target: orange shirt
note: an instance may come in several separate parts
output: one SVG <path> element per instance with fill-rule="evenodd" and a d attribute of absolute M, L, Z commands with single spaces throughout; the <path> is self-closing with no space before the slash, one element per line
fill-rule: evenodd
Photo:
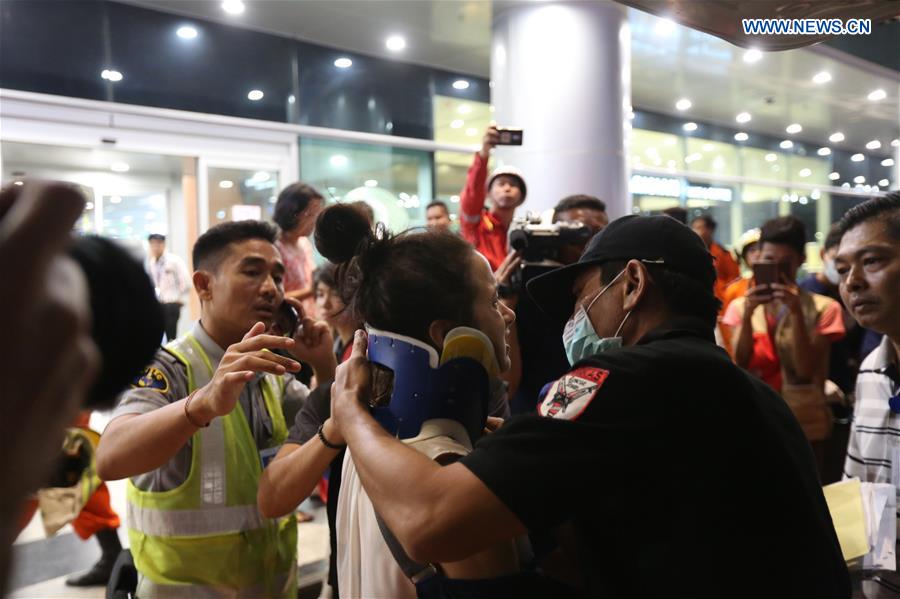
<path fill-rule="evenodd" d="M 497 269 L 506 257 L 508 252 L 508 228 L 493 214 L 484 208 L 486 198 L 487 160 L 476 153 L 468 172 L 465 186 L 460 195 L 460 228 L 463 238 L 472 244 L 476 250 L 486 257 L 493 270 Z"/>
<path fill-rule="evenodd" d="M 709 250 L 713 257 L 717 276 L 714 288 L 714 292 L 717 298 L 724 303 L 724 296 L 726 287 L 740 277 L 740 270 L 737 263 L 731 253 L 715 242 L 710 245 Z"/>

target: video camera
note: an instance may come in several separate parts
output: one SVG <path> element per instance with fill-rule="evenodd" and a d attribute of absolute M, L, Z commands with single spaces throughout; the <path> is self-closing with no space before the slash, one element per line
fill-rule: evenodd
<path fill-rule="evenodd" d="M 529 213 L 526 217 L 515 219 L 510 227 L 509 240 L 510 248 L 520 252 L 522 257 L 521 268 L 510 277 L 510 287 L 517 292 L 524 290 L 526 283 L 534 277 L 564 265 L 566 261 L 564 254 L 567 248 L 584 246 L 592 236 L 592 232 L 584 223 L 564 221 L 553 223 L 543 222 L 539 215 Z"/>

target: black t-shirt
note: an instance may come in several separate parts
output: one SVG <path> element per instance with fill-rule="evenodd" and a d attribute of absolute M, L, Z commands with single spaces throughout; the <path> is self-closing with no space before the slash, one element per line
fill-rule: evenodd
<path fill-rule="evenodd" d="M 800 427 L 781 398 L 768 387 L 732 364 L 726 353 L 715 345 L 709 325 L 683 318 L 646 335 L 637 345 L 605 352 L 577 364 L 548 394 L 539 412 L 555 416 L 524 416 L 512 419 L 497 432 L 483 438 L 462 462 L 532 531 L 569 523 L 577 533 L 578 563 L 590 595 L 609 597 L 850 597 L 849 578 L 816 473 L 812 452 Z"/>

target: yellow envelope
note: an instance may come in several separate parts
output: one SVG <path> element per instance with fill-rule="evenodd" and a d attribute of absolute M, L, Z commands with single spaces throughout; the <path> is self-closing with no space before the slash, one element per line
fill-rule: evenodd
<path fill-rule="evenodd" d="M 823 487 L 824 494 L 840 544 L 845 561 L 849 561 L 864 555 L 868 553 L 869 549 L 861 491 L 860 479 L 851 479 Z"/>

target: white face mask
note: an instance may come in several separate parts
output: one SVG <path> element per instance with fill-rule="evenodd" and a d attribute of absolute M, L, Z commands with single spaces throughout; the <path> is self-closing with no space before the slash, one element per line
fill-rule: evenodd
<path fill-rule="evenodd" d="M 824 271 L 823 273 L 827 280 L 833 285 L 838 285 L 840 281 L 840 276 L 836 268 L 835 261 L 827 258 L 824 262 Z"/>
<path fill-rule="evenodd" d="M 567 323 L 564 330 L 562 339 L 570 366 L 587 357 L 615 348 L 621 347 L 623 342 L 619 334 L 631 311 L 626 314 L 613 337 L 601 338 L 595 331 L 588 315 L 591 308 L 600 296 L 608 289 L 625 273 L 624 269 L 593 298 L 586 309 L 580 305 L 574 315 Z"/>

